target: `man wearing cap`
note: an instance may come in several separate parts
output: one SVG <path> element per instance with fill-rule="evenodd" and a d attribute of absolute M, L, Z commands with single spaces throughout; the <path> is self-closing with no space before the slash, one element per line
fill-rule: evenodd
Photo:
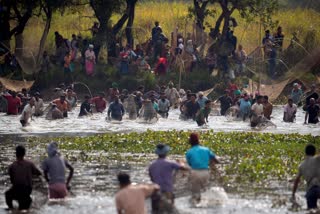
<path fill-rule="evenodd" d="M 68 116 L 67 111 L 68 113 L 68 104 L 66 100 L 65 101 L 66 95 L 64 94 L 63 93 L 60 97 L 60 99 L 57 99 L 52 102 L 54 104 L 56 104 L 57 108 L 62 112 L 64 117 L 67 117 Z"/>
<path fill-rule="evenodd" d="M 90 102 L 95 106 L 96 112 L 101 113 L 106 109 L 106 107 L 107 103 L 104 97 L 105 96 L 103 92 L 102 92 L 100 93 L 99 94 L 99 95 L 93 98 L 92 98 Z"/>
<path fill-rule="evenodd" d="M 301 88 L 300 88 L 298 83 L 294 83 L 293 86 L 293 88 L 291 92 L 291 99 L 292 99 L 294 104 L 298 105 L 301 101 L 303 94 L 303 92 Z"/>
<path fill-rule="evenodd" d="M 168 145 L 160 144 L 156 146 L 155 152 L 158 156 L 158 159 L 152 162 L 152 163 L 149 167 L 149 174 L 152 182 L 157 183 L 160 187 L 161 194 L 155 195 L 152 199 L 152 204 L 153 214 L 159 213 L 163 213 L 166 211 L 170 213 L 174 210 L 174 205 L 173 182 L 173 174 L 175 170 L 188 170 L 189 168 L 181 164 L 171 161 L 167 160 L 166 157 L 170 149 Z"/>
<path fill-rule="evenodd" d="M 199 136 L 197 133 L 192 133 L 189 138 L 189 142 L 191 145 L 191 149 L 187 150 L 186 157 L 187 162 L 191 168 L 191 172 L 189 180 L 192 195 L 191 200 L 192 205 L 198 204 L 201 200 L 201 191 L 205 189 L 208 185 L 209 181 L 209 167 L 211 163 L 220 163 L 213 152 L 208 148 L 200 145 Z"/>
<path fill-rule="evenodd" d="M 49 184 L 48 190 L 49 192 L 49 198 L 52 199 L 61 199 L 66 197 L 67 195 L 67 188 L 69 188 L 70 182 L 73 176 L 74 169 L 73 168 L 66 159 L 62 158 L 59 152 L 58 151 L 58 144 L 55 142 L 53 142 L 49 144 L 47 148 L 48 158 L 43 161 L 42 165 L 42 169 L 46 180 Z M 70 172 L 68 177 L 66 181 L 65 176 L 65 168 L 68 168 Z"/>
<path fill-rule="evenodd" d="M 37 92 L 35 94 L 34 110 L 34 116 L 39 117 L 37 116 L 42 116 L 44 112 L 44 103 L 42 98 L 40 98 L 40 94 L 41 93 Z"/>
<path fill-rule="evenodd" d="M 200 110 L 201 109 L 205 107 L 205 104 L 208 99 L 205 95 L 204 97 L 204 94 L 201 90 L 198 94 L 198 97 L 197 102 L 198 102 L 200 106 Z"/>

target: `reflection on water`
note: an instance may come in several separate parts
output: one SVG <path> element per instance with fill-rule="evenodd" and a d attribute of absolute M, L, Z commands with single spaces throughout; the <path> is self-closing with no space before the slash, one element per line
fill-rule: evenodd
<path fill-rule="evenodd" d="M 116 175 L 120 170 L 129 172 L 134 183 L 150 182 L 147 172 L 148 162 L 156 157 L 152 155 L 142 157 L 142 161 L 126 163 L 113 160 L 109 160 L 105 163 L 81 161 L 81 151 L 72 151 L 68 158 L 75 168 L 75 173 L 70 197 L 64 202 L 47 202 L 45 183 L 36 182 L 33 195 L 34 199 L 33 207 L 30 213 L 66 214 L 105 213 L 111 214 L 116 213 L 113 196 L 117 189 Z M 79 108 L 70 113 L 68 119 L 53 121 L 48 121 L 43 118 L 35 118 L 30 127 L 23 129 L 19 122 L 19 117 L 0 115 L 0 213 L 4 213 L 5 204 L 3 195 L 5 190 L 9 188 L 9 179 L 6 171 L 8 166 L 14 159 L 14 148 L 16 144 L 26 142 L 23 136 L 32 135 L 59 135 L 60 133 L 76 135 L 85 135 L 91 133 L 143 131 L 147 129 L 156 130 L 201 130 L 194 121 L 179 121 L 179 110 L 171 111 L 168 119 L 161 119 L 155 124 L 143 124 L 125 119 L 122 123 L 109 123 L 105 121 L 105 114 L 97 114 L 90 117 L 77 118 Z M 181 214 L 202 214 L 217 213 L 221 214 L 232 213 L 248 214 L 259 213 L 291 213 L 289 198 L 292 184 L 276 182 L 268 186 L 261 187 L 264 191 L 258 191 L 251 187 L 246 188 L 238 186 L 240 184 L 232 184 L 230 189 L 229 184 L 224 185 L 228 192 L 227 197 L 223 189 L 215 188 L 205 193 L 202 202 L 198 208 L 191 208 L 188 202 L 190 196 L 186 190 L 187 178 L 176 181 L 176 205 Z M 282 133 L 294 133 L 319 135 L 319 125 L 303 125 L 304 117 L 303 111 L 299 109 L 297 116 L 297 122 L 290 124 L 282 122 L 282 110 L 279 106 L 274 111 L 272 120 L 278 128 L 268 128 L 263 132 Z M 229 121 L 224 117 L 216 116 L 217 109 L 209 119 L 209 128 L 218 131 L 252 131 L 247 122 Z M 44 145 L 39 145 L 27 151 L 29 157 L 39 166 L 45 155 Z M 299 192 L 301 204 L 306 207 L 303 197 L 303 192 Z M 211 187 L 217 187 L 214 178 L 211 183 Z M 150 208 L 150 200 L 147 204 Z"/>
<path fill-rule="evenodd" d="M 78 108 L 69 114 L 69 118 L 61 120 L 51 121 L 45 120 L 44 117 L 36 118 L 31 122 L 31 126 L 24 128 L 22 128 L 19 122 L 19 117 L 13 116 L 7 116 L 4 114 L 0 114 L 0 134 L 21 134 L 25 135 L 34 134 L 63 133 L 78 134 L 84 135 L 90 133 L 121 132 L 126 132 L 135 131 L 140 132 L 148 129 L 157 131 L 158 130 L 170 130 L 174 129 L 181 130 L 202 130 L 205 128 L 199 128 L 195 122 L 191 121 L 183 121 L 179 120 L 179 110 L 174 110 L 170 112 L 168 120 L 161 118 L 156 124 L 143 124 L 136 121 L 132 121 L 125 119 L 120 123 L 105 122 L 106 114 L 95 114 L 89 117 L 78 118 L 79 109 Z M 294 133 L 318 135 L 320 134 L 319 125 L 303 125 L 304 119 L 304 112 L 300 108 L 297 114 L 296 123 L 286 123 L 282 122 L 283 115 L 283 111 L 281 107 L 275 107 L 274 109 L 272 121 L 277 125 L 277 128 L 271 127 L 262 132 L 283 133 Z M 216 116 L 219 109 L 215 109 L 209 120 L 209 126 L 204 129 L 212 129 L 216 131 L 252 131 L 248 123 L 249 122 L 235 121 L 228 121 L 226 117 Z"/>

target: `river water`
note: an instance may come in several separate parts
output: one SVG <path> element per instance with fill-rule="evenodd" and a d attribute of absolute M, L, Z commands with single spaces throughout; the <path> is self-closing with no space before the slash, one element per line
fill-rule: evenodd
<path fill-rule="evenodd" d="M 78 118 L 78 108 L 69 114 L 69 118 L 55 121 L 48 121 L 43 118 L 35 118 L 27 128 L 21 128 L 18 117 L 0 114 L 0 194 L 3 195 L 5 191 L 11 185 L 5 168 L 14 160 L 14 147 L 20 143 L 25 144 L 28 149 L 29 145 L 25 138 L 29 136 L 52 136 L 69 135 L 84 136 L 97 133 L 116 132 L 142 132 L 148 130 L 198 130 L 212 129 L 216 131 L 257 131 L 250 128 L 248 122 L 236 121 L 231 121 L 224 117 L 217 116 L 219 110 L 215 109 L 209 119 L 209 125 L 205 128 L 198 128 L 195 122 L 185 121 L 180 121 L 178 110 L 171 111 L 168 119 L 160 119 L 156 124 L 144 124 L 126 119 L 121 123 L 112 123 L 104 121 L 106 115 L 96 114 L 90 117 Z M 69 151 L 66 155 L 75 168 L 75 173 L 70 196 L 67 200 L 60 202 L 47 202 L 45 183 L 36 180 L 33 195 L 34 202 L 30 213 L 67 214 L 104 213 L 111 214 L 116 213 L 113 196 L 117 189 L 116 174 L 120 171 L 128 171 L 135 183 L 150 182 L 147 172 L 147 167 L 151 160 L 157 157 L 153 155 L 135 154 L 123 154 L 132 155 L 137 159 L 142 159 L 142 161 L 133 161 L 126 163 L 113 160 L 104 163 L 92 161 L 81 161 L 81 151 Z M 292 184 L 276 182 L 258 191 L 251 187 L 242 187 L 235 184 L 231 188 L 226 184 L 222 184 L 212 178 L 211 184 L 212 188 L 204 194 L 203 201 L 199 207 L 193 209 L 188 203 L 189 195 L 186 189 L 187 181 L 185 176 L 179 174 L 180 178 L 176 185 L 176 205 L 181 214 L 195 213 L 199 214 L 220 213 L 238 213 L 242 214 L 265 213 L 303 213 L 306 206 L 303 197 L 303 191 L 298 193 L 299 202 L 302 206 L 299 212 L 293 212 L 291 208 L 292 204 L 289 200 Z M 282 122 L 282 107 L 275 107 L 272 120 L 277 127 L 270 127 L 259 132 L 286 133 L 294 133 L 319 135 L 319 125 L 303 125 L 304 119 L 304 113 L 299 109 L 297 116 L 297 122 L 290 124 Z M 45 155 L 44 145 L 38 145 L 27 151 L 27 156 L 39 166 Z M 4 210 L 5 206 L 4 197 L 0 197 L 0 213 L 6 213 Z M 94 156 L 102 154 L 86 154 Z M 146 203 L 150 208 L 150 201 Z M 183 158 L 178 156 L 173 158 Z"/>
<path fill-rule="evenodd" d="M 118 132 L 142 132 L 148 129 L 155 131 L 176 130 L 195 130 L 212 129 L 215 131 L 229 132 L 234 131 L 253 131 L 248 122 L 236 121 L 231 121 L 224 117 L 218 116 L 218 109 L 214 109 L 209 119 L 209 123 L 207 127 L 198 127 L 196 123 L 192 121 L 183 121 L 179 120 L 179 110 L 174 110 L 170 112 L 168 119 L 160 118 L 158 122 L 153 124 L 137 123 L 139 122 L 125 119 L 120 123 L 105 122 L 106 114 L 94 114 L 94 116 L 78 118 L 79 109 L 77 107 L 73 112 L 69 113 L 68 118 L 60 120 L 52 121 L 45 120 L 45 117 L 36 118 L 32 121 L 30 126 L 23 128 L 21 126 L 19 120 L 16 116 L 5 116 L 5 114 L 0 114 L 0 134 L 38 135 L 57 134 L 85 135 L 95 133 Z M 283 115 L 283 109 L 279 106 L 274 109 L 272 121 L 277 127 L 271 127 L 259 132 L 286 133 L 294 133 L 318 135 L 320 134 L 319 125 L 303 125 L 304 119 L 304 112 L 300 108 L 297 113 L 296 123 L 285 123 L 282 121 Z"/>

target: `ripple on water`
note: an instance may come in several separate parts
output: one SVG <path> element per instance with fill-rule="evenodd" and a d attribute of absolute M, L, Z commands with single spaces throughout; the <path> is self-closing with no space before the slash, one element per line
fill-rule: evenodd
<path fill-rule="evenodd" d="M 191 121 L 183 121 L 179 120 L 179 110 L 171 110 L 168 119 L 160 118 L 158 122 L 154 124 L 150 124 L 140 123 L 126 119 L 124 119 L 122 123 L 110 123 L 105 120 L 106 114 L 94 114 L 93 116 L 78 118 L 79 107 L 74 110 L 75 111 L 69 113 L 69 117 L 65 119 L 53 121 L 48 121 L 43 117 L 35 118 L 31 123 L 31 125 L 25 128 L 21 128 L 18 116 L 7 116 L 4 114 L 0 114 L 0 125 L 0 134 L 23 134 L 21 135 L 59 133 L 81 135 L 85 135 L 91 133 L 120 132 L 127 132 L 134 131 L 139 132 L 146 131 L 148 129 L 156 131 L 158 130 L 162 131 L 175 129 L 178 130 L 199 130 L 212 129 L 216 131 L 223 131 L 227 132 L 234 131 L 252 131 L 248 123 L 249 122 L 237 121 L 229 121 L 224 117 L 212 115 L 210 116 L 208 126 L 204 128 L 199 128 L 195 122 Z M 274 108 L 272 122 L 276 124 L 277 128 L 271 127 L 262 132 L 283 133 L 296 133 L 305 134 L 320 135 L 319 125 L 303 125 L 304 119 L 304 113 L 302 109 L 298 110 L 295 123 L 286 123 L 282 122 L 283 115 L 283 111 L 281 107 L 277 106 Z"/>

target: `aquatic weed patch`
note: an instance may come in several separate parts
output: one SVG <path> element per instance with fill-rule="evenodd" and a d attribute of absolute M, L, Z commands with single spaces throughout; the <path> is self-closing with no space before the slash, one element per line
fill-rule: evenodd
<path fill-rule="evenodd" d="M 223 133 L 221 132 L 206 131 L 200 133 L 201 144 L 210 148 L 219 156 L 225 157 L 225 162 L 223 165 L 223 178 L 224 182 L 232 183 L 233 182 L 248 183 L 252 182 L 261 184 L 271 180 L 280 180 L 284 181 L 292 178 L 297 171 L 298 164 L 302 161 L 304 154 L 304 147 L 309 143 L 313 143 L 318 147 L 320 144 L 320 138 L 309 135 L 289 134 L 253 133 L 243 132 Z M 31 145 L 37 145 L 40 143 L 46 143 L 53 140 L 59 142 L 60 148 L 71 152 L 76 150 L 84 153 L 99 152 L 105 152 L 109 154 L 106 158 L 112 160 L 126 161 L 125 153 L 138 154 L 150 154 L 154 152 L 155 145 L 161 142 L 167 144 L 171 147 L 170 154 L 183 155 L 190 147 L 188 140 L 190 132 L 186 131 L 148 131 L 141 133 L 114 133 L 82 137 L 37 138 L 29 138 Z M 128 162 L 133 159 L 128 155 Z M 148 159 L 144 157 L 144 162 Z"/>

